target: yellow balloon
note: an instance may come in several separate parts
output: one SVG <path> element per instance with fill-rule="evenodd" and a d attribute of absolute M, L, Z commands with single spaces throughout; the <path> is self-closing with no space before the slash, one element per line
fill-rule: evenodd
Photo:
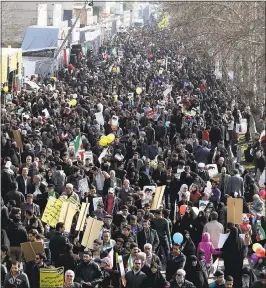
<path fill-rule="evenodd" d="M 106 136 L 107 144 L 108 144 L 112 143 L 115 139 L 115 135 L 111 133 L 112 134 L 110 134 Z"/>
<path fill-rule="evenodd" d="M 138 95 L 142 93 L 142 90 L 139 86 L 136 90 L 136 92 Z"/>
<path fill-rule="evenodd" d="M 102 136 L 99 141 L 99 145 L 103 147 L 106 146 L 107 146 L 108 143 L 107 140 L 106 136 Z"/>
<path fill-rule="evenodd" d="M 262 245 L 258 243 L 254 243 L 256 244 L 253 244 L 252 249 L 255 253 L 257 249 L 262 247 Z"/>
<path fill-rule="evenodd" d="M 114 102 L 117 102 L 118 100 L 118 95 L 114 95 Z"/>
<path fill-rule="evenodd" d="M 76 106 L 77 102 L 77 100 L 75 99 L 73 99 L 68 103 L 72 106 Z"/>
<path fill-rule="evenodd" d="M 8 86 L 4 86 L 3 89 L 4 92 L 8 92 Z"/>

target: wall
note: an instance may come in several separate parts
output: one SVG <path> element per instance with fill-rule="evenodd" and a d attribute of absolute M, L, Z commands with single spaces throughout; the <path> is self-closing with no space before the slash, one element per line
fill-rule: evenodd
<path fill-rule="evenodd" d="M 15 48 L 20 48 L 23 38 L 25 29 L 29 26 L 33 25 L 37 25 L 37 4 L 42 2 L 35 1 L 29 2 L 22 2 L 24 1 L 18 2 L 7 1 L 1 3 L 2 11 L 2 35 L 1 46 L 6 47 L 10 45 Z M 48 19 L 47 21 L 48 25 L 52 25 L 53 15 L 53 3 L 47 2 L 47 13 Z M 62 2 L 55 2 L 58 3 L 64 3 Z"/>

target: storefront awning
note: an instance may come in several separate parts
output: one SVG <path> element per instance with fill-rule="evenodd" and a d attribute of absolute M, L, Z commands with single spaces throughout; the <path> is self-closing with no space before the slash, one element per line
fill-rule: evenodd
<path fill-rule="evenodd" d="M 51 26 L 43 27 L 35 26 L 31 26 L 27 28 L 26 29 L 24 35 L 22 46 L 22 52 L 29 52 L 40 51 L 50 49 L 55 49 L 58 47 L 59 33 L 59 29 L 60 28 Z"/>

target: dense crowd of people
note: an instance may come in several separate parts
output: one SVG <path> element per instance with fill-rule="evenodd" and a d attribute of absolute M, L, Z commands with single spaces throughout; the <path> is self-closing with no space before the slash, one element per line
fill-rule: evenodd
<path fill-rule="evenodd" d="M 235 99 L 220 80 L 216 79 L 212 69 L 206 70 L 201 69 L 200 62 L 186 53 L 186 47 L 171 37 L 171 31 L 167 29 L 160 31 L 153 24 L 140 29 L 131 29 L 114 37 L 102 47 L 98 56 L 90 52 L 78 59 L 78 63 L 70 65 L 59 71 L 56 79 L 47 77 L 43 80 L 44 85 L 30 93 L 23 87 L 20 93 L 5 93 L 8 101 L 2 106 L 1 163 L 2 167 L 1 182 L 2 199 L 1 204 L 1 272 L 1 283 L 3 288 L 40 288 L 40 269 L 47 267 L 64 267 L 64 287 L 132 288 L 225 287 L 266 287 L 265 231 L 264 184 L 259 181 L 265 166 L 265 155 L 249 107 Z M 75 231 L 78 213 L 74 217 L 70 233 L 65 233 L 65 223 L 59 222 L 52 228 L 41 220 L 49 197 L 72 197 L 81 203 L 90 203 L 88 216 L 103 221 L 101 233 L 93 242 L 93 250 L 81 245 L 83 234 Z M 243 224 L 237 225 L 227 222 L 227 202 L 230 197 L 243 199 Z M 242 117 L 248 120 L 244 138 L 250 146 L 245 158 L 254 164 L 256 172 L 246 170 L 241 164 L 241 147 L 239 140 Z M 36 253 L 35 261 L 25 261 L 20 244 L 28 242 L 42 242 L 44 248 L 43 253 Z M 151 187 L 165 186 L 162 202 L 155 210 L 151 209 L 155 190 Z M 113 134 L 115 138 L 110 144 L 104 145 L 101 136 Z M 89 191 L 81 193 L 80 184 L 81 179 L 87 179 Z M 92 157 L 85 156 L 76 149 L 76 143 L 80 137 L 79 149 L 92 152 Z M 223 246 L 219 248 L 219 238 L 222 233 L 230 233 Z M 14 130 L 20 132 L 23 150 L 14 139 Z M 224 267 L 215 268 L 213 264 L 218 257 L 224 260 Z M 213 177 L 207 164 L 217 164 L 217 174 Z M 252 254 L 252 246 L 259 242 L 260 253 Z M 249 267 L 243 267 L 244 260 L 252 255 Z M 122 256 L 125 276 L 117 256 Z M 97 197 L 103 198 L 95 207 L 93 199 Z M 215 278 L 211 284 L 208 280 L 212 273 Z M 182 240 L 175 242 L 176 234 Z M 258 239 L 258 225 L 261 229 Z"/>

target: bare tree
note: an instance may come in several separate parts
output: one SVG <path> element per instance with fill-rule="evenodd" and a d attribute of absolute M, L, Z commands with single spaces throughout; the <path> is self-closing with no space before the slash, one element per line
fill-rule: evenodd
<path fill-rule="evenodd" d="M 162 4 L 161 8 L 163 13 L 167 13 L 170 17 L 170 21 L 171 31 L 200 59 L 204 59 L 204 63 L 213 67 L 219 62 L 222 71 L 224 81 L 228 81 L 228 72 L 233 71 L 234 76 L 233 83 L 240 93 L 250 91 L 254 98 L 253 102 L 259 99 L 263 99 L 264 88 L 265 54 L 265 4 L 261 2 L 184 2 L 168 2 Z"/>

